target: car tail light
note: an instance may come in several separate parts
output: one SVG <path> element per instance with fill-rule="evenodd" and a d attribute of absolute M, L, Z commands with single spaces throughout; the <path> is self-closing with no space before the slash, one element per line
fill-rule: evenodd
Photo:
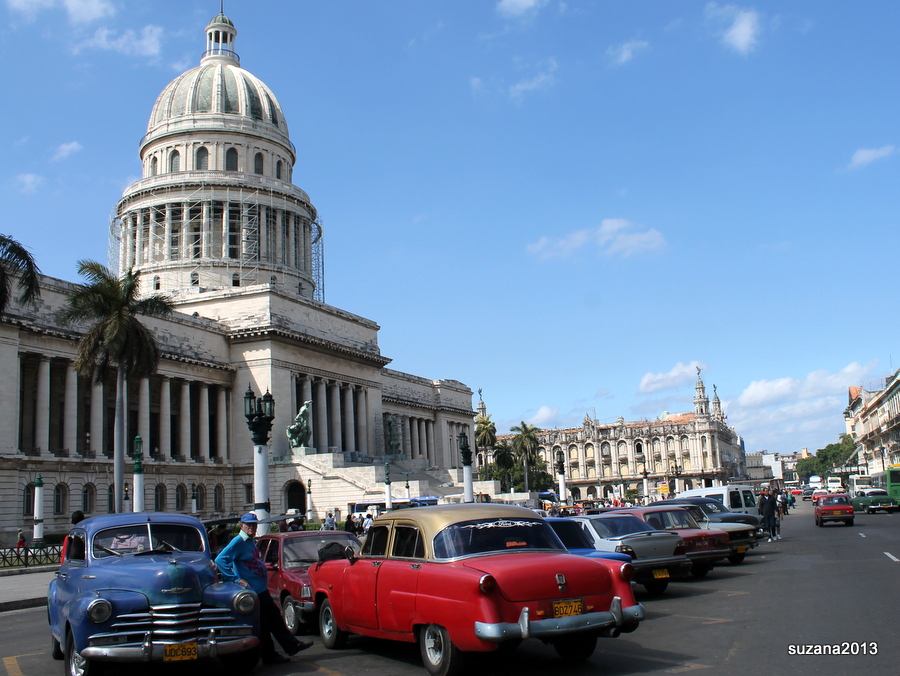
<path fill-rule="evenodd" d="M 497 588 L 497 583 L 495 578 L 492 575 L 486 574 L 480 578 L 479 583 L 479 588 L 482 593 L 489 593 L 493 591 Z"/>
<path fill-rule="evenodd" d="M 303 585 L 301 588 L 300 598 L 311 598 L 312 596 L 311 590 L 311 586 Z"/>
<path fill-rule="evenodd" d="M 619 544 L 616 548 L 616 552 L 623 553 L 628 555 L 632 557 L 632 559 L 637 558 L 635 552 L 631 546 L 624 544 Z"/>
<path fill-rule="evenodd" d="M 105 599 L 99 598 L 92 601 L 87 608 L 87 616 L 95 623 L 100 624 L 109 619 L 112 611 L 111 604 Z"/>
<path fill-rule="evenodd" d="M 619 571 L 621 577 L 624 581 L 629 582 L 634 578 L 635 574 L 635 569 L 633 565 L 629 563 L 623 563 L 620 567 Z"/>
<path fill-rule="evenodd" d="M 685 541 L 682 539 L 680 537 L 676 544 L 673 554 L 676 555 L 684 555 L 686 552 L 686 548 Z"/>

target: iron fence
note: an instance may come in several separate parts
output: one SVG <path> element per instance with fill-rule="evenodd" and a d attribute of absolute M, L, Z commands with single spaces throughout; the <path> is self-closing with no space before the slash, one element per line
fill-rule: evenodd
<path fill-rule="evenodd" d="M 27 547 L 12 547 L 0 548 L 0 568 L 23 567 L 58 564 L 61 557 L 62 545 L 49 545 L 35 548 Z"/>

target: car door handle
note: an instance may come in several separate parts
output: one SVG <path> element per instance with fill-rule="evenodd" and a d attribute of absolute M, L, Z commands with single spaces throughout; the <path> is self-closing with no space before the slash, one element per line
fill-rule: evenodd
<path fill-rule="evenodd" d="M 58 573 L 58 577 L 63 579 L 67 579 L 67 577 L 68 577 L 66 573 Z"/>
<path fill-rule="evenodd" d="M 420 563 L 414 563 L 410 565 L 413 570 L 417 570 L 421 568 L 422 564 Z"/>
<path fill-rule="evenodd" d="M 383 562 L 384 561 L 378 560 L 377 561 L 373 561 L 371 562 L 374 567 L 376 567 L 380 566 Z"/>

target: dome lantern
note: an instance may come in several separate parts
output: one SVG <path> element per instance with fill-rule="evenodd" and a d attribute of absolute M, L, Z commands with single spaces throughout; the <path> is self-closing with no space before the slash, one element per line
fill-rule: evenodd
<path fill-rule="evenodd" d="M 206 30 L 206 49 L 201 63 L 211 60 L 223 61 L 236 65 L 240 63 L 239 57 L 234 50 L 234 45 L 237 31 L 230 19 L 222 13 L 210 20 Z"/>

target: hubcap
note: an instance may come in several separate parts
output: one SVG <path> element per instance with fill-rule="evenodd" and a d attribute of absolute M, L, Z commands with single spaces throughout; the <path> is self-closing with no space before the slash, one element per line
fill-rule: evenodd
<path fill-rule="evenodd" d="M 433 664 L 439 664 L 442 658 L 442 644 L 440 632 L 433 627 L 427 627 L 424 639 L 426 650 L 429 660 Z"/>

